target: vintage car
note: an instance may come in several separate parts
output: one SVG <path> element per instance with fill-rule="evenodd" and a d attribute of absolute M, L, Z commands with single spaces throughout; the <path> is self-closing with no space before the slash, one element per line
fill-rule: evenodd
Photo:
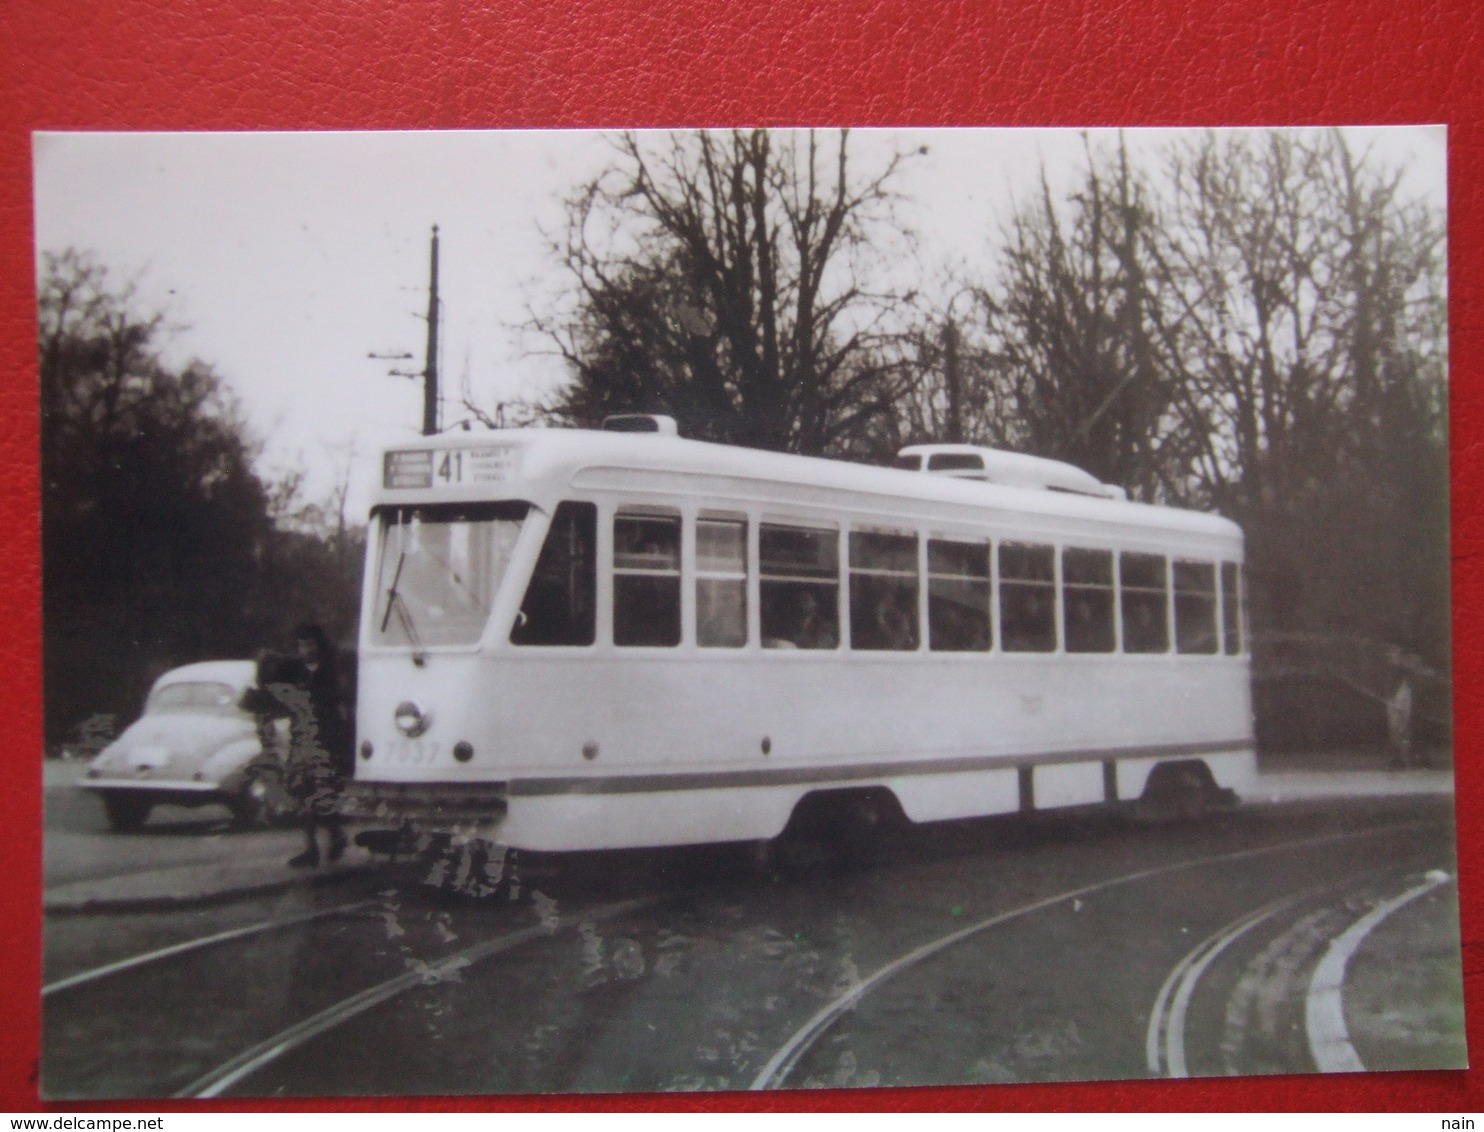
<path fill-rule="evenodd" d="M 245 693 L 254 686 L 256 665 L 247 659 L 193 663 L 165 673 L 151 688 L 142 715 L 92 760 L 78 786 L 101 796 L 111 827 L 118 832 L 139 829 L 155 804 L 193 806 L 222 803 L 229 809 L 236 825 L 247 827 L 267 824 L 291 814 L 294 805 L 282 788 L 282 743 L 273 741 L 265 751 L 254 716 L 242 706 Z"/>

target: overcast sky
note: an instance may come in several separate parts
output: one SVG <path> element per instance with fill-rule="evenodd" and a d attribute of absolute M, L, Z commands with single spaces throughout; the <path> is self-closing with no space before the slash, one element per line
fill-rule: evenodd
<path fill-rule="evenodd" d="M 519 331 L 529 302 L 558 288 L 562 273 L 543 235 L 561 231 L 563 198 L 612 159 L 612 144 L 601 133 L 529 131 L 295 134 L 37 134 L 34 140 L 36 231 L 39 251 L 90 250 L 118 282 L 135 280 L 143 310 L 165 310 L 179 329 L 171 354 L 211 362 L 237 396 L 265 448 L 264 472 L 304 466 L 312 493 L 326 493 L 351 444 L 359 451 L 358 480 L 375 475 L 377 447 L 417 433 L 422 415 L 419 383 L 386 375 L 393 365 L 420 371 L 423 361 L 430 228 L 439 225 L 444 395 L 457 398 L 466 379 L 478 404 L 540 396 L 566 377 L 557 360 L 531 352 L 537 341 Z M 899 182 L 902 218 L 918 235 L 915 257 L 925 274 L 986 259 L 991 240 L 1045 167 L 1055 184 L 1066 184 L 1082 166 L 1084 140 L 1076 131 L 943 130 L 857 132 L 852 152 L 862 168 L 897 150 L 928 152 L 908 163 Z M 1445 203 L 1444 132 L 1440 127 L 1355 131 L 1354 143 L 1406 168 L 1408 193 Z M 1161 145 L 1166 131 L 1131 131 L 1132 146 Z M 371 360 L 371 353 L 413 353 L 401 363 Z M 463 415 L 449 404 L 446 424 Z"/>

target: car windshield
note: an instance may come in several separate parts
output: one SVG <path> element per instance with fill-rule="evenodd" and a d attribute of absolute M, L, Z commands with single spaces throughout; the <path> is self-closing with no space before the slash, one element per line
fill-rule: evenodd
<path fill-rule="evenodd" d="M 156 689 L 150 696 L 145 709 L 146 714 L 190 713 L 197 714 L 228 714 L 237 711 L 238 695 L 233 686 L 226 683 L 211 681 L 183 681 L 169 684 Z"/>
<path fill-rule="evenodd" d="M 372 638 L 379 644 L 419 647 L 475 643 L 481 636 L 529 505 L 523 502 L 453 504 L 384 508 L 380 512 L 381 538 L 371 623 Z"/>

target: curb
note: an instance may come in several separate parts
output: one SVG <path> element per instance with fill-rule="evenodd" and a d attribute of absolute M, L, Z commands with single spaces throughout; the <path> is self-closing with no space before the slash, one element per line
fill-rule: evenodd
<path fill-rule="evenodd" d="M 1244 792 L 1242 800 L 1246 805 L 1346 799 L 1431 796 L 1454 796 L 1455 780 L 1451 770 L 1407 770 L 1403 771 L 1362 771 L 1343 774 L 1303 771 L 1265 772 L 1259 774 L 1253 786 Z"/>

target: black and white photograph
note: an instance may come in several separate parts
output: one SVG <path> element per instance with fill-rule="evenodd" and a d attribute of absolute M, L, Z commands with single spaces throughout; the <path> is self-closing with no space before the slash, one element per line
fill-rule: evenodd
<path fill-rule="evenodd" d="M 1380 1072 L 1467 1067 L 1457 884 L 1450 645 L 1446 130 L 1441 125 L 1225 129 L 789 129 L 302 133 L 38 133 L 33 137 L 38 321 L 45 757 L 41 1096 L 49 1100 L 674 1093 Z"/>

